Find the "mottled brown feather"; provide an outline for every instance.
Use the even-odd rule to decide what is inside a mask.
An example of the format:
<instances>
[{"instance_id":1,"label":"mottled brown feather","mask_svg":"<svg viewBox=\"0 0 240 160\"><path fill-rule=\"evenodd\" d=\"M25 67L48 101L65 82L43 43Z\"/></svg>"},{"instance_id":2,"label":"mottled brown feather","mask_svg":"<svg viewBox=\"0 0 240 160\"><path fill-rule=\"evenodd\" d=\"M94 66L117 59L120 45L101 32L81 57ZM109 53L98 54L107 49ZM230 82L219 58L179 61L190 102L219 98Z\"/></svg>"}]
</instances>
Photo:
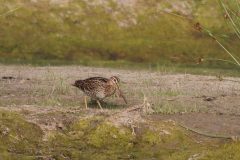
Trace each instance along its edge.
<instances>
[{"instance_id":1,"label":"mottled brown feather","mask_svg":"<svg viewBox=\"0 0 240 160\"><path fill-rule=\"evenodd\" d=\"M101 77L93 77L83 80L78 80L74 82L76 83L72 85L76 87L77 87L82 91L88 96L97 99L102 99L110 96L115 93L116 89L119 89L120 94L121 92L119 88L119 83L120 81L118 77L114 76L109 79ZM127 104L127 102L124 96L123 97L124 100Z\"/></svg>"}]
</instances>

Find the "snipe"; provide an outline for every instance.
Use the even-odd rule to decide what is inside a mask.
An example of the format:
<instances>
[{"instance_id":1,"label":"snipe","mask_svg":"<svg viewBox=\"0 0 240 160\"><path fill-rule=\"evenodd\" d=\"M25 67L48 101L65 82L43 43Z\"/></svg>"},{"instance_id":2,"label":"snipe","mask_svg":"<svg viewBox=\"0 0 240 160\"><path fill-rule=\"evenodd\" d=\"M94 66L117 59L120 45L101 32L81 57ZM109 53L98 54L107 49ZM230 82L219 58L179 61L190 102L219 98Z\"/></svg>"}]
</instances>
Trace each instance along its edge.
<instances>
[{"instance_id":1,"label":"snipe","mask_svg":"<svg viewBox=\"0 0 240 160\"><path fill-rule=\"evenodd\" d=\"M124 100L127 105L127 102L124 96L121 91L119 86L120 80L118 77L114 76L109 79L101 77L93 77L83 80L78 80L73 84L72 85L78 88L82 91L83 91L86 96L85 97L85 105L87 109L87 99L86 101L87 96L88 96L97 100L97 102L100 108L102 109L99 99L103 99L110 96L115 93L116 89L118 90L120 95Z\"/></svg>"}]
</instances>

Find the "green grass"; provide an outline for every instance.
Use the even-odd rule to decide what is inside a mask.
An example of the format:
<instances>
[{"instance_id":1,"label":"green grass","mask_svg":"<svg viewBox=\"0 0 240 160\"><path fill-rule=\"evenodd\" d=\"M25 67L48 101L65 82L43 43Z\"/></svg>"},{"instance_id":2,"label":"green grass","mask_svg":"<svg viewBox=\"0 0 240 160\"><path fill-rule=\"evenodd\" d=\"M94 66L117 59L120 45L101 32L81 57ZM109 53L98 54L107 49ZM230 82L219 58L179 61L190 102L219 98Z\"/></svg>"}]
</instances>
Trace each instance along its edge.
<instances>
[{"instance_id":1,"label":"green grass","mask_svg":"<svg viewBox=\"0 0 240 160\"><path fill-rule=\"evenodd\" d=\"M0 56L4 58L16 59L18 58L30 61L47 60L58 60L81 61L85 63L99 61L107 61L124 60L124 62L141 62L168 63L172 61L171 56L193 59L200 57L204 58L206 57L227 59L229 58L220 47L209 38L206 33L198 33L192 30L187 29L173 20L172 16L163 12L167 9L172 11L172 13L180 14L182 10L188 12L186 8L175 9L177 4L166 1L143 1L132 7L123 6L119 7L115 2L111 1L105 4L91 5L87 2L83 1L75 1L71 2L67 5L45 2L27 2L22 0L12 1L4 0L0 2L0 14L8 13L0 17L1 21L0 46ZM199 14L198 19L207 24L206 26L217 32L222 32L227 31L227 28L219 18L213 17L210 15L221 16L221 10L209 10L209 6L216 8L217 4L213 2L206 1L204 5L202 1L198 1L189 5L192 7L194 13ZM190 63L176 61L179 63ZM208 62L212 64L218 62ZM14 10L20 6L21 8Z\"/></svg>"},{"instance_id":2,"label":"green grass","mask_svg":"<svg viewBox=\"0 0 240 160\"><path fill-rule=\"evenodd\" d=\"M30 60L16 59L18 60L12 59L3 59L1 60L0 61L0 65L9 65L32 66L74 66L85 67L110 68L116 69L133 70L148 70L158 72L182 73L190 74L203 75L208 75L215 76L219 74L225 74L225 76L228 76L239 77L240 73L240 71L238 67L234 65L229 65L219 62L215 64L207 64L203 63L202 65L198 65L194 62L190 62L186 64L181 64L178 62L174 62L176 61L166 63L152 62L147 62L139 63L126 61L122 60L112 61L77 61L55 60ZM67 91L67 89L65 86L65 91Z\"/></svg>"},{"instance_id":3,"label":"green grass","mask_svg":"<svg viewBox=\"0 0 240 160\"><path fill-rule=\"evenodd\" d=\"M240 53L238 52L240 45L239 46L240 34L239 25L240 19L238 15L240 12L240 7L237 1L225 0L216 0L216 5L217 3L219 8L218 8L221 12L222 13L221 17L224 19L223 24L229 30L220 30L220 32L215 31L214 29L209 27L199 16L195 16L195 12L192 8L192 6L189 6L185 1L184 3L191 13L194 19L198 23L194 23L194 29L195 29L201 32L202 30L209 35L214 43L218 44L229 57L228 59L222 58L221 54L217 58L212 58L213 55L208 55L210 56L202 59L201 57L202 62L203 60L212 61L218 61L222 63L228 63L240 67ZM182 18L183 18L193 23L189 18L183 16L179 16L175 14L171 14ZM185 26L187 26L186 24L179 22L181 24Z\"/></svg>"},{"instance_id":4,"label":"green grass","mask_svg":"<svg viewBox=\"0 0 240 160\"><path fill-rule=\"evenodd\" d=\"M201 110L201 112L205 110L204 109L199 109L201 108L196 105L197 106L188 107L179 105L175 105L168 102L161 102L158 106L154 108L154 112L156 113L163 114L175 114L184 113L195 112L199 112Z\"/></svg>"}]
</instances>

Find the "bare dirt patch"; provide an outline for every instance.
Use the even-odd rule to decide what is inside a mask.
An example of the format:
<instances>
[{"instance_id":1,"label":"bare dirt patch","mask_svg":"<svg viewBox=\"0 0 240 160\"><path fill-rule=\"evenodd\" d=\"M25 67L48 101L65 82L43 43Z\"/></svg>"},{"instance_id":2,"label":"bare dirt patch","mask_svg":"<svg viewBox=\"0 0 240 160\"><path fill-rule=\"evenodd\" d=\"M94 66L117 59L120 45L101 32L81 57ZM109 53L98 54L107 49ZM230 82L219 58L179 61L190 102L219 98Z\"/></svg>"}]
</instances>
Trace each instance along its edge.
<instances>
[{"instance_id":1,"label":"bare dirt patch","mask_svg":"<svg viewBox=\"0 0 240 160\"><path fill-rule=\"evenodd\" d=\"M155 72L151 71L127 70L120 70L75 66L65 67L39 67L17 66L0 66L0 109L11 110L21 113L28 121L36 123L46 130L56 130L62 127L62 123L73 123L79 119L93 116L99 114L103 114L107 117L126 108L142 104L144 95L147 99L148 105L154 110L148 115L144 115L143 119L150 119L153 121L165 121L170 119L183 124L191 128L211 134L222 135L232 135L236 136L240 134L240 83L235 81L240 81L240 78L227 77L230 81L221 81L217 78L212 76L207 76L184 74ZM122 82L122 89L127 99L128 103L126 106L122 98L116 95L105 100L103 105L104 111L97 110L97 104L93 103L88 106L93 109L84 110L84 96L82 92L70 86L76 79L83 79L95 76L100 76L108 78L112 76L116 76L120 78Z\"/></svg>"}]
</instances>

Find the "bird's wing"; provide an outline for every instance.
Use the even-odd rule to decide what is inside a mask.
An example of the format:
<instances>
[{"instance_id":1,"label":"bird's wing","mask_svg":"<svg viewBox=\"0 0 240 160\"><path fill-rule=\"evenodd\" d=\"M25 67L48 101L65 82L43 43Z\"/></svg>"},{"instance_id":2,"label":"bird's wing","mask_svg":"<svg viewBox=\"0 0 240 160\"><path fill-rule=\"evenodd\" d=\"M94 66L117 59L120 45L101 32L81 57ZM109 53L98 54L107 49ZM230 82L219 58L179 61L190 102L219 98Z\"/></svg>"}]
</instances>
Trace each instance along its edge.
<instances>
[{"instance_id":1,"label":"bird's wing","mask_svg":"<svg viewBox=\"0 0 240 160\"><path fill-rule=\"evenodd\" d=\"M96 89L101 85L107 83L108 79L107 78L97 77L93 77L83 80L82 86L81 88L85 90L92 91Z\"/></svg>"}]
</instances>

